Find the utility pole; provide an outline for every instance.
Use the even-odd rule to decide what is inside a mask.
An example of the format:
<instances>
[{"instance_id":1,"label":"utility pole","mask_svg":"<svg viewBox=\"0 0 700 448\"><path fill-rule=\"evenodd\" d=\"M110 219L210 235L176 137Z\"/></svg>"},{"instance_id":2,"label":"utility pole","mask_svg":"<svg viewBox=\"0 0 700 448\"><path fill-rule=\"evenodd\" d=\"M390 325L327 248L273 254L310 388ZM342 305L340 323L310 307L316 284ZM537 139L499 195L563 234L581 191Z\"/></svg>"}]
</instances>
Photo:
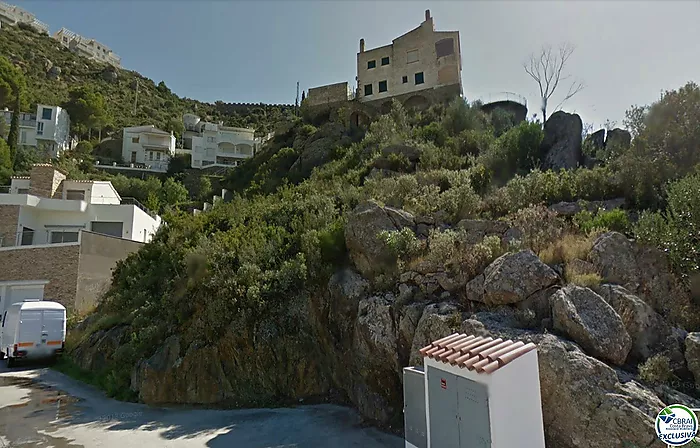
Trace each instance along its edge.
<instances>
[{"instance_id":1,"label":"utility pole","mask_svg":"<svg viewBox=\"0 0 700 448\"><path fill-rule=\"evenodd\" d=\"M137 77L136 82L135 100L134 107L134 115L136 115L137 109L138 96L139 84L139 80Z\"/></svg>"},{"instance_id":2,"label":"utility pole","mask_svg":"<svg viewBox=\"0 0 700 448\"><path fill-rule=\"evenodd\" d=\"M295 110L295 115L297 115L298 117L299 101L299 81L297 81L296 90Z\"/></svg>"}]
</instances>

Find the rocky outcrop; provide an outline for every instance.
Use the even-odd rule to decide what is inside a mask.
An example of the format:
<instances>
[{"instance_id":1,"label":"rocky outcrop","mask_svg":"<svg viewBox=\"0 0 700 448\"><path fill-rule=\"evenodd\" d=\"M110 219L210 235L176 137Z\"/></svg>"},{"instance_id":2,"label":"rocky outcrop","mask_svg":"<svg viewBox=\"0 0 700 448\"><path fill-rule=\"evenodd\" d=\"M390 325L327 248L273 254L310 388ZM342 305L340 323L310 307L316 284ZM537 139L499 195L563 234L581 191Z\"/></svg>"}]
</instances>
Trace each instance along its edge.
<instances>
[{"instance_id":1,"label":"rocky outcrop","mask_svg":"<svg viewBox=\"0 0 700 448\"><path fill-rule=\"evenodd\" d=\"M544 136L541 146L541 153L545 154L544 167L556 170L561 169L570 169L578 167L581 163L583 158L581 137L582 133L582 122L580 116L576 114L571 114L561 111L557 111L548 118L544 126Z\"/></svg>"},{"instance_id":2,"label":"rocky outcrop","mask_svg":"<svg viewBox=\"0 0 700 448\"><path fill-rule=\"evenodd\" d=\"M498 258L488 266L482 275L478 276L466 285L466 296L468 300L483 302L488 305L500 305L517 303L537 292L559 282L559 277L555 271L545 264L531 250L525 250L517 253L508 253Z\"/></svg>"},{"instance_id":3,"label":"rocky outcrop","mask_svg":"<svg viewBox=\"0 0 700 448\"><path fill-rule=\"evenodd\" d=\"M606 149L613 149L617 152L621 150L625 150L629 148L631 144L631 135L629 131L620 128L616 128L611 130L607 132L607 138L605 143Z\"/></svg>"},{"instance_id":4,"label":"rocky outcrop","mask_svg":"<svg viewBox=\"0 0 700 448\"><path fill-rule=\"evenodd\" d=\"M52 66L47 70L46 74L49 79L58 79L60 76L62 72L61 68L57 66Z\"/></svg>"},{"instance_id":5,"label":"rocky outcrop","mask_svg":"<svg viewBox=\"0 0 700 448\"><path fill-rule=\"evenodd\" d=\"M116 68L109 66L111 67L109 67L102 71L101 75L104 80L108 82L114 82L118 80L119 76L117 72Z\"/></svg>"},{"instance_id":6,"label":"rocky outcrop","mask_svg":"<svg viewBox=\"0 0 700 448\"><path fill-rule=\"evenodd\" d=\"M552 335L545 335L538 345L538 352L544 425L547 446L562 448L607 448L648 447L661 448L665 446L656 436L654 428L654 417L665 405L653 393L634 382L620 383L614 370L603 363L585 354L575 346Z\"/></svg>"},{"instance_id":7,"label":"rocky outcrop","mask_svg":"<svg viewBox=\"0 0 700 448\"><path fill-rule=\"evenodd\" d=\"M346 141L341 143L345 130L343 126L337 123L330 123L325 124L303 142L295 143L295 149L298 145L301 152L299 157L289 170L294 171L299 173L303 176L308 176L314 168L321 165L330 159L331 152L335 147L349 142Z\"/></svg>"},{"instance_id":8,"label":"rocky outcrop","mask_svg":"<svg viewBox=\"0 0 700 448\"><path fill-rule=\"evenodd\" d=\"M601 129L587 136L584 141L584 145L590 146L592 150L596 151L601 150L605 148L605 136L606 132L605 129Z\"/></svg>"},{"instance_id":9,"label":"rocky outcrop","mask_svg":"<svg viewBox=\"0 0 700 448\"><path fill-rule=\"evenodd\" d=\"M364 277L372 278L378 273L392 270L395 264L395 260L388 252L379 235L381 231L396 231L404 228L415 229L414 216L401 210L381 206L373 201L359 204L349 216L345 231L346 244L351 258L355 266Z\"/></svg>"},{"instance_id":10,"label":"rocky outcrop","mask_svg":"<svg viewBox=\"0 0 700 448\"><path fill-rule=\"evenodd\" d=\"M634 244L623 235L617 232L609 232L602 235L595 241L588 258L596 267L606 282L621 285L635 295L641 298L666 319L679 324L687 328L695 328L698 322L697 306L692 302L688 291L682 287L672 272L667 258L665 254L654 248Z\"/></svg>"},{"instance_id":11,"label":"rocky outcrop","mask_svg":"<svg viewBox=\"0 0 700 448\"><path fill-rule=\"evenodd\" d=\"M114 356L117 349L126 342L129 335L128 326L122 325L118 325L107 330L102 330L94 332L73 351L72 356L80 368L90 371L98 371L111 362L115 361ZM84 327L78 331L85 331Z\"/></svg>"},{"instance_id":12,"label":"rocky outcrop","mask_svg":"<svg viewBox=\"0 0 700 448\"><path fill-rule=\"evenodd\" d=\"M596 292L615 310L622 320L624 326L632 341L632 347L628 357L631 362L637 363L647 359L655 354L665 352L669 357L674 358L678 361L682 361L683 357L679 345L672 336L672 329L660 315L654 311L652 307L636 296L621 286L605 284L596 288Z\"/></svg>"},{"instance_id":13,"label":"rocky outcrop","mask_svg":"<svg viewBox=\"0 0 700 448\"><path fill-rule=\"evenodd\" d=\"M562 333L576 342L589 354L617 365L622 365L626 360L632 345L631 339L625 328L621 318L610 305L605 302L599 295L587 288L569 285L556 292L551 298L552 306L553 325L554 329Z\"/></svg>"},{"instance_id":14,"label":"rocky outcrop","mask_svg":"<svg viewBox=\"0 0 700 448\"><path fill-rule=\"evenodd\" d=\"M685 340L685 360L686 360L688 369L692 374L695 380L696 385L700 385L700 332L693 332L688 334Z\"/></svg>"}]
</instances>

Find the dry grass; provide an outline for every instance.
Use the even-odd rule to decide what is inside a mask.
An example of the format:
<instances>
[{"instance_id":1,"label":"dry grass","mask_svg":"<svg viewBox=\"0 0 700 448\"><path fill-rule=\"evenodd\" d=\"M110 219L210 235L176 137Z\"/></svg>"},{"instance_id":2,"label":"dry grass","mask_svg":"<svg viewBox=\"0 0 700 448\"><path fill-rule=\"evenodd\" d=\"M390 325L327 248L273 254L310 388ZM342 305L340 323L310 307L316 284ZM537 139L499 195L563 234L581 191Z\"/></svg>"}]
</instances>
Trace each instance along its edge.
<instances>
[{"instance_id":1,"label":"dry grass","mask_svg":"<svg viewBox=\"0 0 700 448\"><path fill-rule=\"evenodd\" d=\"M567 263L575 259L580 259L585 260L592 247L594 242L598 235L596 234L583 235L567 233L557 240L551 243L539 252L540 259L546 264L551 265Z\"/></svg>"},{"instance_id":2,"label":"dry grass","mask_svg":"<svg viewBox=\"0 0 700 448\"><path fill-rule=\"evenodd\" d=\"M570 273L567 270L565 275L567 283L572 284L579 286L591 288L597 286L602 282L602 278L599 274L595 273Z\"/></svg>"}]
</instances>

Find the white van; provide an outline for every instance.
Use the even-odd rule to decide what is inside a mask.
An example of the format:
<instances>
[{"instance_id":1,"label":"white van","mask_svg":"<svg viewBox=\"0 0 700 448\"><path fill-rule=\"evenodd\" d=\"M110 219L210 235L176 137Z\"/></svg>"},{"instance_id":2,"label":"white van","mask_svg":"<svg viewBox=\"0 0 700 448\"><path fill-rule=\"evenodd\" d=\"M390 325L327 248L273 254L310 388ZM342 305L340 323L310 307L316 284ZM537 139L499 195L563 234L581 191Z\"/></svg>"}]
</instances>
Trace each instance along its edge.
<instances>
[{"instance_id":1,"label":"white van","mask_svg":"<svg viewBox=\"0 0 700 448\"><path fill-rule=\"evenodd\" d=\"M64 306L57 302L34 299L26 299L25 301L12 304L3 315L0 330L0 359L8 357L8 367L12 367L20 359L31 359L54 358L62 353L64 348L66 329L66 310Z\"/></svg>"}]
</instances>

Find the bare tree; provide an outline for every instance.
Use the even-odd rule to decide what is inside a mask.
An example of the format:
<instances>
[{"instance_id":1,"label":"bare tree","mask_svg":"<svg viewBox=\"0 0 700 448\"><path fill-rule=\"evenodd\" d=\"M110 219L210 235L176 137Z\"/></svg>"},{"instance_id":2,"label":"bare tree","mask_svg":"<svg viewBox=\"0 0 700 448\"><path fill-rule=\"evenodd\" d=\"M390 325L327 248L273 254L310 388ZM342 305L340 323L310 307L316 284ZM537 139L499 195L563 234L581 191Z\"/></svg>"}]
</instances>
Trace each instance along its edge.
<instances>
[{"instance_id":1,"label":"bare tree","mask_svg":"<svg viewBox=\"0 0 700 448\"><path fill-rule=\"evenodd\" d=\"M563 75L564 68L576 48L569 44L562 44L557 51L554 51L550 45L543 46L539 54L531 54L529 60L523 64L526 73L536 81L539 87L542 104L541 108L543 124L546 121L548 104L550 99L556 91L560 84L570 78L570 75ZM565 102L585 88L584 84L574 80L571 83L566 94L561 102L556 106L555 111L559 109Z\"/></svg>"}]
</instances>

